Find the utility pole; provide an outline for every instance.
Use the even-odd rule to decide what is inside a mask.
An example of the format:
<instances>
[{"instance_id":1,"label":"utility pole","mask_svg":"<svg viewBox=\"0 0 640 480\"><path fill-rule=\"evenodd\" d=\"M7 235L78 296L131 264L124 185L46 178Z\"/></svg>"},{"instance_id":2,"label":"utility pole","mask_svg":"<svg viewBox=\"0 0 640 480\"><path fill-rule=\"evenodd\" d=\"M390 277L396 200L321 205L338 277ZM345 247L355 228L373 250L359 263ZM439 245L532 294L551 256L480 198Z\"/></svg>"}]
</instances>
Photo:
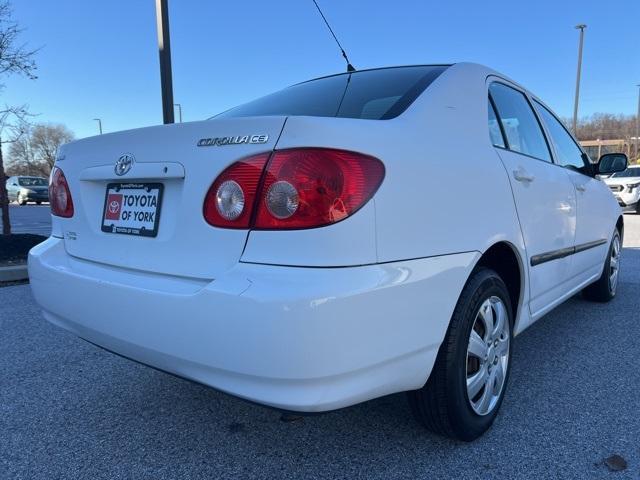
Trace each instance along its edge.
<instances>
[{"instance_id":1,"label":"utility pole","mask_svg":"<svg viewBox=\"0 0 640 480\"><path fill-rule=\"evenodd\" d=\"M161 83L163 114L163 123L166 124L174 123L173 100L171 62L169 25L168 4L168 0L156 0L157 31L159 52Z\"/></svg>"},{"instance_id":2,"label":"utility pole","mask_svg":"<svg viewBox=\"0 0 640 480\"><path fill-rule=\"evenodd\" d=\"M182 109L181 104L177 103L172 105L174 105L174 107L178 107L178 113L179 123L182 123Z\"/></svg>"},{"instance_id":3,"label":"utility pole","mask_svg":"<svg viewBox=\"0 0 640 480\"><path fill-rule=\"evenodd\" d=\"M102 135L103 133L102 125L101 120L100 118L94 118L93 120L97 122L98 124L99 134Z\"/></svg>"},{"instance_id":4,"label":"utility pole","mask_svg":"<svg viewBox=\"0 0 640 480\"><path fill-rule=\"evenodd\" d=\"M578 24L575 28L580 30L579 48L578 57L577 76L576 83L575 96L573 118L573 133L577 138L577 125L578 109L579 95L582 61L583 49L584 29L588 26L584 24Z\"/></svg>"}]
</instances>

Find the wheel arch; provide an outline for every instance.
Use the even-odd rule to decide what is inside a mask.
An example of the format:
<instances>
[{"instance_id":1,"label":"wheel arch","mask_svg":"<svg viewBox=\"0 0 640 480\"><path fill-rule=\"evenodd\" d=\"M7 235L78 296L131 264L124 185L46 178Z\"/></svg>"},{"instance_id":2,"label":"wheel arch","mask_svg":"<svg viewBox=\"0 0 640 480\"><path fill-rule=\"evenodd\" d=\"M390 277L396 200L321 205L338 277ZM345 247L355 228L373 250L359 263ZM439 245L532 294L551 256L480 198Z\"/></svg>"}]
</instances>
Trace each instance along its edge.
<instances>
[{"instance_id":1,"label":"wheel arch","mask_svg":"<svg viewBox=\"0 0 640 480\"><path fill-rule=\"evenodd\" d=\"M620 238L621 242L623 241L624 237L624 220L623 215L620 215L616 223L616 228L620 234Z\"/></svg>"},{"instance_id":2,"label":"wheel arch","mask_svg":"<svg viewBox=\"0 0 640 480\"><path fill-rule=\"evenodd\" d=\"M517 330L517 322L524 303L525 281L525 274L526 270L525 265L516 247L508 241L500 241L490 246L480 257L477 262L474 270L479 267L485 267L494 270L503 280L509 292L513 314L514 331Z\"/></svg>"}]
</instances>

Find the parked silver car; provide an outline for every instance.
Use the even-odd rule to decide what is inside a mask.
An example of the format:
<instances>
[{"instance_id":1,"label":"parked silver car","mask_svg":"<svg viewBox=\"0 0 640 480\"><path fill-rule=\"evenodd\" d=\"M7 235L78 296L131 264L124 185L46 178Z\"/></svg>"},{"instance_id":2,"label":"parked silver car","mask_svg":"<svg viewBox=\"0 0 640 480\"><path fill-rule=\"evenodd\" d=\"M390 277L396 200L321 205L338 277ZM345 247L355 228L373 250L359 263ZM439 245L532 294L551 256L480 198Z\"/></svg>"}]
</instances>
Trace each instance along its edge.
<instances>
[{"instance_id":1,"label":"parked silver car","mask_svg":"<svg viewBox=\"0 0 640 480\"><path fill-rule=\"evenodd\" d=\"M28 176L12 176L7 179L6 185L9 201L15 201L20 205L25 205L29 202L34 202L38 204L49 201L48 186L48 180L42 177Z\"/></svg>"}]
</instances>

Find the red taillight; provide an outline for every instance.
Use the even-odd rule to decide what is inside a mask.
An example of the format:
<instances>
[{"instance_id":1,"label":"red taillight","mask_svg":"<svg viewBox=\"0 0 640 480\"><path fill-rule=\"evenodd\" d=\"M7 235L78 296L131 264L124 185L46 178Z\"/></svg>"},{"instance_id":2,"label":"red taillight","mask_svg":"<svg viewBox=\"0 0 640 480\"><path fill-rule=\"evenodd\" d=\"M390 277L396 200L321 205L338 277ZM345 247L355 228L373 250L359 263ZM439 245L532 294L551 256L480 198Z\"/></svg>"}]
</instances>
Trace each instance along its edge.
<instances>
[{"instance_id":1,"label":"red taillight","mask_svg":"<svg viewBox=\"0 0 640 480\"><path fill-rule=\"evenodd\" d=\"M384 166L378 159L362 154L339 150L315 148L302 148L275 152L268 165L261 192L254 229L294 229L318 227L335 223L351 215L366 203L376 191L384 176Z\"/></svg>"},{"instance_id":2,"label":"red taillight","mask_svg":"<svg viewBox=\"0 0 640 480\"><path fill-rule=\"evenodd\" d=\"M71 193L66 179L62 170L55 166L50 176L49 187L49 197L51 212L54 215L61 217L69 218L73 216L74 212L74 208Z\"/></svg>"},{"instance_id":3,"label":"red taillight","mask_svg":"<svg viewBox=\"0 0 640 480\"><path fill-rule=\"evenodd\" d=\"M221 173L209 189L204 202L203 211L205 220L211 225L219 227L249 229L252 218L252 213L257 191L264 167L269 157L269 153L264 153L240 161L233 164Z\"/></svg>"},{"instance_id":4,"label":"red taillight","mask_svg":"<svg viewBox=\"0 0 640 480\"><path fill-rule=\"evenodd\" d=\"M204 209L205 218L211 225L229 228L281 229L298 229L320 227L341 221L357 211L371 198L383 180L385 171L382 163L374 157L349 151L321 148L299 148L273 152L267 164L268 153L235 163L221 174L210 188L205 200Z\"/></svg>"}]
</instances>

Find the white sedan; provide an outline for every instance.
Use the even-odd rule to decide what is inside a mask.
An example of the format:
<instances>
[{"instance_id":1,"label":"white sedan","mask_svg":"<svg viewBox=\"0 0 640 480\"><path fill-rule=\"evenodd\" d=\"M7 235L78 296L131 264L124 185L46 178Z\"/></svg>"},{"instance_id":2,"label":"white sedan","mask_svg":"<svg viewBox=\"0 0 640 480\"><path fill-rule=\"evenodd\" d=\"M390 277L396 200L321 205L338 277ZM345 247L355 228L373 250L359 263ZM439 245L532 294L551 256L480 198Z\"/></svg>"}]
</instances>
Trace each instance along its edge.
<instances>
[{"instance_id":1,"label":"white sedan","mask_svg":"<svg viewBox=\"0 0 640 480\"><path fill-rule=\"evenodd\" d=\"M552 111L531 93L503 75L479 65L462 63L375 69L335 75L301 83L203 121L131 130L75 141L62 148L50 179L52 237L32 250L29 257L30 284L46 319L107 350L249 400L288 411L315 412L332 410L405 390L416 417L429 428L450 437L471 441L490 427L505 395L514 337L579 290L592 300L607 301L616 296L624 218L608 187L595 177L627 168L624 155L606 155L594 166Z\"/></svg>"}]
</instances>

